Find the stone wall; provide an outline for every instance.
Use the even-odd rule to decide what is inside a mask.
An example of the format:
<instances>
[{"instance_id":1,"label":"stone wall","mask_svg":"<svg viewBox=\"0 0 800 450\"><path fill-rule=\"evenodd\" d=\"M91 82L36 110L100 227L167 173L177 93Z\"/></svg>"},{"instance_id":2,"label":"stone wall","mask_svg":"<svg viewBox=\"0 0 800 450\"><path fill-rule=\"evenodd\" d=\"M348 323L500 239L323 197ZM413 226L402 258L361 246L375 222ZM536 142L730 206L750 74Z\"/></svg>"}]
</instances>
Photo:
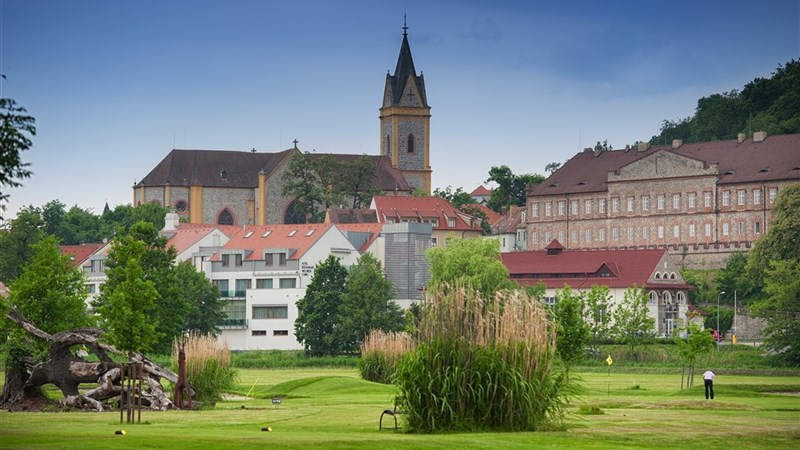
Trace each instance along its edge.
<instances>
[{"instance_id":1,"label":"stone wall","mask_svg":"<svg viewBox=\"0 0 800 450\"><path fill-rule=\"evenodd\" d=\"M233 214L234 225L240 225L252 223L248 215L248 202L254 200L254 194L252 189L240 188L209 188L207 187L203 189L203 223L216 224L219 216L226 207Z\"/></svg>"},{"instance_id":2,"label":"stone wall","mask_svg":"<svg viewBox=\"0 0 800 450\"><path fill-rule=\"evenodd\" d=\"M284 214L286 209L293 199L282 194L282 189L283 185L282 180L283 174L288 170L290 157L285 162L274 170L266 180L266 211L265 224L284 224Z\"/></svg>"}]
</instances>

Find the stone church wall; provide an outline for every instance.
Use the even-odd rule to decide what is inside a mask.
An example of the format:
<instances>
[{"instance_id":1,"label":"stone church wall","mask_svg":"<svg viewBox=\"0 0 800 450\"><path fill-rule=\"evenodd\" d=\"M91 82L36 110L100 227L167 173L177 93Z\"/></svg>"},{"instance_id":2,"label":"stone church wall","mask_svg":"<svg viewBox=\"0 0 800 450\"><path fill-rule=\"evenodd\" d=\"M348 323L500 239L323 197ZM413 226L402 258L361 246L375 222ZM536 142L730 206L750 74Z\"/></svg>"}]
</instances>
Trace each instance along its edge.
<instances>
[{"instance_id":1,"label":"stone church wall","mask_svg":"<svg viewBox=\"0 0 800 450\"><path fill-rule=\"evenodd\" d=\"M203 223L216 224L220 213L227 207L232 214L234 219L234 225L241 225L250 223L250 219L248 216L248 202L253 200L253 189L215 188L204 188L203 193Z\"/></svg>"},{"instance_id":2,"label":"stone church wall","mask_svg":"<svg viewBox=\"0 0 800 450\"><path fill-rule=\"evenodd\" d=\"M282 180L283 174L288 170L289 164L288 159L284 164L280 165L266 180L266 201L267 205L265 223L270 224L284 224L284 213L292 198L283 195L282 192L283 185Z\"/></svg>"},{"instance_id":3,"label":"stone church wall","mask_svg":"<svg viewBox=\"0 0 800 450\"><path fill-rule=\"evenodd\" d=\"M164 187L149 187L145 189L144 203L152 203L154 202L158 204L163 206L164 192Z\"/></svg>"}]
</instances>

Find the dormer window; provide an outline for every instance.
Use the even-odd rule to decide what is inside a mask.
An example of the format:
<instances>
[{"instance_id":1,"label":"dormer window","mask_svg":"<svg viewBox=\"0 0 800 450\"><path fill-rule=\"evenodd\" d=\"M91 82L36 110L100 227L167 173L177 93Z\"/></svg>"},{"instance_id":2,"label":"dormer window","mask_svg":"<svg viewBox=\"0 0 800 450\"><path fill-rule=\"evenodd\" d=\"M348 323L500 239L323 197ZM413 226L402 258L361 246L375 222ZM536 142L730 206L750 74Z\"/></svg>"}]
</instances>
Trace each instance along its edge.
<instances>
[{"instance_id":1,"label":"dormer window","mask_svg":"<svg viewBox=\"0 0 800 450\"><path fill-rule=\"evenodd\" d=\"M447 219L448 227L451 228L455 228L456 224L456 222L455 218L448 217Z\"/></svg>"},{"instance_id":2,"label":"dormer window","mask_svg":"<svg viewBox=\"0 0 800 450\"><path fill-rule=\"evenodd\" d=\"M288 237L291 237L295 235L297 231L295 230L291 230L288 235Z\"/></svg>"}]
</instances>

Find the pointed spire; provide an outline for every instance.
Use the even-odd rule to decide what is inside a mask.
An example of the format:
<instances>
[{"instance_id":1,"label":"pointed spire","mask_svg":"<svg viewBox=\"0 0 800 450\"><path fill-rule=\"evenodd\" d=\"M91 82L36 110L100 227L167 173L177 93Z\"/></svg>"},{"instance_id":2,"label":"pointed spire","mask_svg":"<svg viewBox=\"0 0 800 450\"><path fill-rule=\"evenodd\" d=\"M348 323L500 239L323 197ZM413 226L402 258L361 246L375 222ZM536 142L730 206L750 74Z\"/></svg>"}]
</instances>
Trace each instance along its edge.
<instances>
[{"instance_id":1,"label":"pointed spire","mask_svg":"<svg viewBox=\"0 0 800 450\"><path fill-rule=\"evenodd\" d=\"M404 13L403 39L394 74L391 77L392 99L395 104L399 104L409 78L413 76L413 80L416 84L417 90L420 93L422 104L427 106L427 101L424 89L424 83L421 76L417 76L416 73L408 39L408 34L407 17Z\"/></svg>"}]
</instances>

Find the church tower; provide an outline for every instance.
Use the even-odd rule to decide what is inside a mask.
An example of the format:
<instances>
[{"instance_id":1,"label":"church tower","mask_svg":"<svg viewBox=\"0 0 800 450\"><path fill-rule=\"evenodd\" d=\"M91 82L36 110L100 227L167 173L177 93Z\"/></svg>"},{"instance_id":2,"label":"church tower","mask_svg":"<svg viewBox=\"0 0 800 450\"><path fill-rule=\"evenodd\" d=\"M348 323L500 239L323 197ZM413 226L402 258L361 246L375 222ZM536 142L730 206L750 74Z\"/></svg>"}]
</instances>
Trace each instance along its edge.
<instances>
[{"instance_id":1,"label":"church tower","mask_svg":"<svg viewBox=\"0 0 800 450\"><path fill-rule=\"evenodd\" d=\"M430 107L427 102L423 74L416 75L408 39L407 27L404 20L402 43L394 74L387 73L382 106L380 110L381 154L391 157L392 165L401 171L411 188L431 194L430 139Z\"/></svg>"}]
</instances>

